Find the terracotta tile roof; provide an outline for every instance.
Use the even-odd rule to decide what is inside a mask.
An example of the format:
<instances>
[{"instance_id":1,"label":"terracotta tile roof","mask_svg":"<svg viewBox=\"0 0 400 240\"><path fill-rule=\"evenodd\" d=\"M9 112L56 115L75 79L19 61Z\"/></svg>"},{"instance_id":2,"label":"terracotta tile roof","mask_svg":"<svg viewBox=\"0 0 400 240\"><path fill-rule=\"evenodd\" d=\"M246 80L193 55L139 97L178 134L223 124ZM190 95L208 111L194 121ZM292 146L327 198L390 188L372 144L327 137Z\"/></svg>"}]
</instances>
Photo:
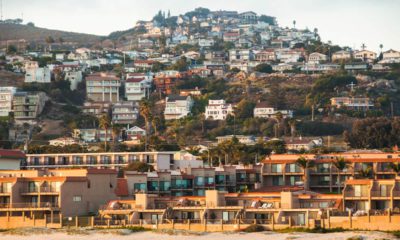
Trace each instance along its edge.
<instances>
[{"instance_id":1,"label":"terracotta tile roof","mask_svg":"<svg viewBox=\"0 0 400 240\"><path fill-rule=\"evenodd\" d=\"M130 78L126 80L126 82L131 83L137 83L142 81L146 79L143 77L139 78Z\"/></svg>"},{"instance_id":2,"label":"terracotta tile roof","mask_svg":"<svg viewBox=\"0 0 400 240\"><path fill-rule=\"evenodd\" d=\"M123 178L119 178L118 180L117 178L117 186L115 190L115 194L118 196L122 197L123 196L128 196L129 194L128 188L127 179Z\"/></svg>"},{"instance_id":3,"label":"terracotta tile roof","mask_svg":"<svg viewBox=\"0 0 400 240\"><path fill-rule=\"evenodd\" d=\"M12 150L0 149L0 159L3 158L24 158L26 157L24 153L22 151L18 150Z\"/></svg>"}]
</instances>

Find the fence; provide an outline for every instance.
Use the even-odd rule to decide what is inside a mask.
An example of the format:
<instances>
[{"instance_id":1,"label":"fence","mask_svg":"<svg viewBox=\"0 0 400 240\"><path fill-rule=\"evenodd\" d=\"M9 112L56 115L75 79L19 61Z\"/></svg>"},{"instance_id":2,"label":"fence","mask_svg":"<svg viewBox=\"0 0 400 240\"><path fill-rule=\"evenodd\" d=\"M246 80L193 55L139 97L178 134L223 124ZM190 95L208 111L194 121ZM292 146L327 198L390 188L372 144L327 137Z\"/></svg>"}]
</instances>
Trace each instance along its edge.
<instances>
[{"instance_id":1,"label":"fence","mask_svg":"<svg viewBox=\"0 0 400 240\"><path fill-rule=\"evenodd\" d=\"M0 217L0 225L4 228L28 227L69 228L87 227L92 228L111 228L130 227L134 226L152 229L169 229L213 232L220 231L231 231L240 230L254 224L262 225L266 230L272 230L283 229L293 227L300 227L313 228L319 226L325 228L363 229L368 230L381 230L390 231L400 229L400 215L394 214L390 210L385 212L367 211L362 214L358 214L350 212L331 211L325 212L317 219L310 216L305 218L301 224L295 221L296 216L285 216L285 221L276 217L265 219L234 219L230 220L218 219L209 219L205 220L197 219L187 219L183 220L169 219L158 220L158 219L149 220L137 219L133 220L104 218L99 216L73 217L65 217L60 214L38 214L17 216L11 215Z\"/></svg>"}]
</instances>

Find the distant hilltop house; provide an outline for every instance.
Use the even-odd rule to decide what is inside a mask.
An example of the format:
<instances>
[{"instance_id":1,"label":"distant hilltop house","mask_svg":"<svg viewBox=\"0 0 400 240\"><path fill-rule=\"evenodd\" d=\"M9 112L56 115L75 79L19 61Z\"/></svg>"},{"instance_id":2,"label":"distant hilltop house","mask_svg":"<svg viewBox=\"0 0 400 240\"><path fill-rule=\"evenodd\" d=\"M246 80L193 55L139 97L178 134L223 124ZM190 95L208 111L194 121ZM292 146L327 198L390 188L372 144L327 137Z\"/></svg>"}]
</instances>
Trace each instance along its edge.
<instances>
[{"instance_id":1,"label":"distant hilltop house","mask_svg":"<svg viewBox=\"0 0 400 240\"><path fill-rule=\"evenodd\" d=\"M60 137L55 139L49 140L49 144L53 146L65 146L69 145L78 144L78 141L76 139L69 137Z\"/></svg>"},{"instance_id":2,"label":"distant hilltop house","mask_svg":"<svg viewBox=\"0 0 400 240\"><path fill-rule=\"evenodd\" d=\"M359 59L366 62L372 62L376 60L377 58L377 54L375 52L367 50L360 50L362 51L358 51L354 52L354 57L355 59Z\"/></svg>"},{"instance_id":3,"label":"distant hilltop house","mask_svg":"<svg viewBox=\"0 0 400 240\"><path fill-rule=\"evenodd\" d=\"M27 61L25 64L25 83L34 83L32 82L41 83L50 83L51 81L51 70L47 67L39 67L38 63L34 61Z\"/></svg>"},{"instance_id":4,"label":"distant hilltop house","mask_svg":"<svg viewBox=\"0 0 400 240\"><path fill-rule=\"evenodd\" d=\"M351 51L341 50L342 51L338 51L332 54L332 61L336 61L349 60L352 58L352 53Z\"/></svg>"},{"instance_id":5,"label":"distant hilltop house","mask_svg":"<svg viewBox=\"0 0 400 240\"><path fill-rule=\"evenodd\" d=\"M169 95L166 98L165 103L166 101L165 106L164 116L166 120L171 120L184 118L190 114L192 106L193 106L193 101L191 97L189 96Z\"/></svg>"},{"instance_id":6,"label":"distant hilltop house","mask_svg":"<svg viewBox=\"0 0 400 240\"><path fill-rule=\"evenodd\" d=\"M384 52L383 52L382 56L383 56L382 60L378 63L400 63L400 52L392 49L389 50Z\"/></svg>"},{"instance_id":7,"label":"distant hilltop house","mask_svg":"<svg viewBox=\"0 0 400 240\"><path fill-rule=\"evenodd\" d=\"M328 59L327 55L316 52L312 53L308 56L308 63L310 63L319 64L319 63L327 61Z\"/></svg>"},{"instance_id":8,"label":"distant hilltop house","mask_svg":"<svg viewBox=\"0 0 400 240\"><path fill-rule=\"evenodd\" d=\"M239 141L238 142L243 144L250 145L255 145L253 144L257 143L257 139L255 136L249 135L250 136L242 135L225 135L227 136L222 136L216 137L217 141L218 144L222 143L226 141L229 141L235 138Z\"/></svg>"},{"instance_id":9,"label":"distant hilltop house","mask_svg":"<svg viewBox=\"0 0 400 240\"><path fill-rule=\"evenodd\" d=\"M307 138L299 137L297 138L288 138L284 139L284 140L287 150L292 151L290 150L299 151L309 151L316 147L320 147L323 146L323 142L322 138Z\"/></svg>"},{"instance_id":10,"label":"distant hilltop house","mask_svg":"<svg viewBox=\"0 0 400 240\"><path fill-rule=\"evenodd\" d=\"M206 106L205 113L205 118L209 120L225 120L227 116L233 114L234 112L233 106L232 104L228 104L224 101L226 100L219 99L221 100L209 100L208 106Z\"/></svg>"},{"instance_id":11,"label":"distant hilltop house","mask_svg":"<svg viewBox=\"0 0 400 240\"><path fill-rule=\"evenodd\" d=\"M358 98L352 97L333 97L335 98L331 98L331 106L334 107L339 108L343 108L343 107L355 110L367 110L375 106L374 105L373 103L369 98L365 97L356 97Z\"/></svg>"},{"instance_id":12,"label":"distant hilltop house","mask_svg":"<svg viewBox=\"0 0 400 240\"><path fill-rule=\"evenodd\" d=\"M270 106L265 102L259 102L254 109L254 117L263 118L274 118L278 116L276 115L282 114L280 115L284 118L293 118L293 111L291 110L278 110Z\"/></svg>"}]
</instances>

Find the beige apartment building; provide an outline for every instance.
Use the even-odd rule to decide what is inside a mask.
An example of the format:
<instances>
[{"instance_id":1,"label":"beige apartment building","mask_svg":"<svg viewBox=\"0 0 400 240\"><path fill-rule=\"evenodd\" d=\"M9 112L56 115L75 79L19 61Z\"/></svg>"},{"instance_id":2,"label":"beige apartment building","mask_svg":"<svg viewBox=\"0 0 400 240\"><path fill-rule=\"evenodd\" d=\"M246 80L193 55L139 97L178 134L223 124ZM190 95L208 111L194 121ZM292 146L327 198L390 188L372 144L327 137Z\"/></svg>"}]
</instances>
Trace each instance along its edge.
<instances>
[{"instance_id":1,"label":"beige apartment building","mask_svg":"<svg viewBox=\"0 0 400 240\"><path fill-rule=\"evenodd\" d=\"M97 102L110 102L114 103L119 101L119 88L121 85L120 78L114 74L101 72L101 73L92 74L86 77L86 85L87 99Z\"/></svg>"},{"instance_id":2,"label":"beige apartment building","mask_svg":"<svg viewBox=\"0 0 400 240\"><path fill-rule=\"evenodd\" d=\"M100 206L111 200L116 198L115 191L117 184L117 173L115 170L97 169L75 169L73 170L60 169L56 170L0 170L0 219L8 216L33 218L35 217L39 218L46 214L53 216L60 213L65 217L86 215L97 212Z\"/></svg>"}]
</instances>

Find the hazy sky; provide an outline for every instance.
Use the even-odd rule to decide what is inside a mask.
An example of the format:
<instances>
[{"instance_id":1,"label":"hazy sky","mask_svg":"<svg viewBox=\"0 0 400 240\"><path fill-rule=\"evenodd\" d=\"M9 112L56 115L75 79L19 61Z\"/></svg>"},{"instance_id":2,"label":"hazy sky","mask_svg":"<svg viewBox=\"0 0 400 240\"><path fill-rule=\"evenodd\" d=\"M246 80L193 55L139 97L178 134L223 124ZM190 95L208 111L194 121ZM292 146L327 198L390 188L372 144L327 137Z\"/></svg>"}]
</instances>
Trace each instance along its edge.
<instances>
[{"instance_id":1,"label":"hazy sky","mask_svg":"<svg viewBox=\"0 0 400 240\"><path fill-rule=\"evenodd\" d=\"M296 20L297 26L301 28L308 27L312 30L316 26L324 42L330 40L335 44L345 45L358 48L365 43L369 49L378 51L380 42L384 45L384 49L394 48L400 51L400 0L231 0L227 1L223 0L3 0L3 12L4 18L17 18L23 15L24 22L33 21L37 26L55 29L106 35L113 31L132 28L137 20L150 20L160 9L166 11L170 10L172 15L181 14L200 6L215 10L223 9L228 10L246 11L251 10L261 14L265 14L275 16L281 26L292 26L292 21Z\"/></svg>"}]
</instances>

